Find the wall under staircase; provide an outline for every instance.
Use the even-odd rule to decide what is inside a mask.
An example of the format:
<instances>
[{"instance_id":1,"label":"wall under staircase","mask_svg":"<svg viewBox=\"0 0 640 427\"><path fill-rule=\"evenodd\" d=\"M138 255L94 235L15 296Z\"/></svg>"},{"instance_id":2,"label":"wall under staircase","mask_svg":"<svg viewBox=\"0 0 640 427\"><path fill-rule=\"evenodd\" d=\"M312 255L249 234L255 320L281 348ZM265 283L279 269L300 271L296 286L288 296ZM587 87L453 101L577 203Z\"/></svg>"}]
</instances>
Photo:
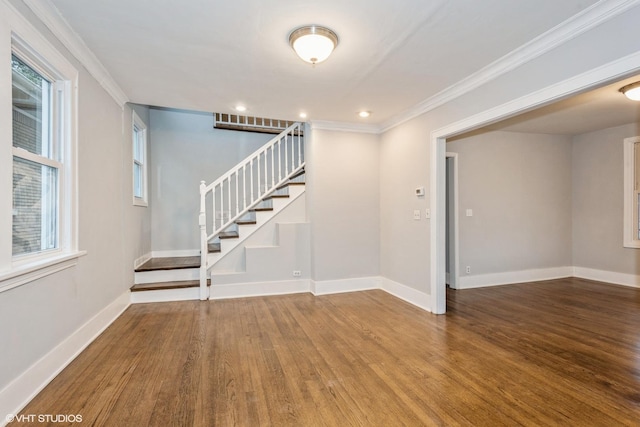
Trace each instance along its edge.
<instances>
[{"instance_id":1,"label":"wall under staircase","mask_svg":"<svg viewBox=\"0 0 640 427\"><path fill-rule=\"evenodd\" d=\"M305 199L304 194L282 211L268 224L255 233L240 247L235 248L227 257L216 264L211 271L212 286L210 288L210 299L230 298L244 296L270 295L308 291L310 275L310 226L305 221Z\"/></svg>"}]
</instances>

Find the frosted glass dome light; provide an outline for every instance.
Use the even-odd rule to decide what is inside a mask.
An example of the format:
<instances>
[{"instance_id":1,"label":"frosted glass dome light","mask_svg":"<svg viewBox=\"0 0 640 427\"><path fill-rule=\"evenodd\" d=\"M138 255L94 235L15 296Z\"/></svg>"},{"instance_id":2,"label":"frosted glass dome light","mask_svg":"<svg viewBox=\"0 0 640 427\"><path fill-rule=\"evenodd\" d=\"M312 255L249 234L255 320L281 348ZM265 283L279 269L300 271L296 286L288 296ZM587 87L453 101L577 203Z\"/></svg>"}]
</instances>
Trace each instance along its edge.
<instances>
[{"instance_id":1,"label":"frosted glass dome light","mask_svg":"<svg viewBox=\"0 0 640 427\"><path fill-rule=\"evenodd\" d=\"M289 41L291 46L300 58L309 63L314 64L322 62L327 59L338 44L338 38L335 32L325 27L315 25L311 25L298 28L292 31L289 37Z\"/></svg>"},{"instance_id":2,"label":"frosted glass dome light","mask_svg":"<svg viewBox=\"0 0 640 427\"><path fill-rule=\"evenodd\" d=\"M622 87L620 90L625 96L631 100L638 101L640 101L640 82L636 82Z\"/></svg>"}]
</instances>

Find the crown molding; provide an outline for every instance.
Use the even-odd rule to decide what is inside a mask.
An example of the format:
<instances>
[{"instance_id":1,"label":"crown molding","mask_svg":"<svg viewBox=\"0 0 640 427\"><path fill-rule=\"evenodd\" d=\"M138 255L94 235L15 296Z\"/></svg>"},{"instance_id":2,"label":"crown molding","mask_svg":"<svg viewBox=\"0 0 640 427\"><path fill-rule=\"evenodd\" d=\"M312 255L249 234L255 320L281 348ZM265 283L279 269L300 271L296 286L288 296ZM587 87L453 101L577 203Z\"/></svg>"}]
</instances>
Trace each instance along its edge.
<instances>
[{"instance_id":1,"label":"crown molding","mask_svg":"<svg viewBox=\"0 0 640 427\"><path fill-rule=\"evenodd\" d=\"M321 130L362 133L377 134L383 133L379 125L372 124L365 124L331 121L322 121L318 120L309 122L312 130Z\"/></svg>"},{"instance_id":2,"label":"crown molding","mask_svg":"<svg viewBox=\"0 0 640 427\"><path fill-rule=\"evenodd\" d=\"M610 62L528 94L468 117L435 130L431 134L432 138L445 138L491 123L543 106L579 93L591 87L610 83L633 74L640 72L640 51L634 53Z\"/></svg>"},{"instance_id":3,"label":"crown molding","mask_svg":"<svg viewBox=\"0 0 640 427\"><path fill-rule=\"evenodd\" d=\"M114 100L121 108L129 101L128 97L125 93L119 86L103 65L82 39L72 28L60 13L50 0L22 0L32 11L49 29L69 51L88 71Z\"/></svg>"},{"instance_id":4,"label":"crown molding","mask_svg":"<svg viewBox=\"0 0 640 427\"><path fill-rule=\"evenodd\" d=\"M420 115L432 110L471 91L565 43L583 33L640 4L640 0L601 0L596 3L514 50L476 72L388 120L380 126L381 132L385 132Z\"/></svg>"}]
</instances>

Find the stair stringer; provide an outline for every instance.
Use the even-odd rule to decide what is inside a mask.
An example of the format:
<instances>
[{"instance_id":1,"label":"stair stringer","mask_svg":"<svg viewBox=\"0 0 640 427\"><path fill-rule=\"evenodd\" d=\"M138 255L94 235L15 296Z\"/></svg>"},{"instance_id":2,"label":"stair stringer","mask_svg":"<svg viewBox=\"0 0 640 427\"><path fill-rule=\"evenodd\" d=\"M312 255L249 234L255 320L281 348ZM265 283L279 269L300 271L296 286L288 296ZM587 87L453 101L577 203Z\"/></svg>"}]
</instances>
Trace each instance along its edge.
<instances>
[{"instance_id":1,"label":"stair stringer","mask_svg":"<svg viewBox=\"0 0 640 427\"><path fill-rule=\"evenodd\" d=\"M257 234L263 233L265 227L271 224L275 224L275 219L290 206L301 198L304 204L305 185L289 185L289 198L273 198L273 211L256 211L256 224L248 225L238 225L238 231L239 237L232 239L221 239L221 252L217 253L209 253L207 257L207 276L209 277L211 273L222 269L227 270L239 271L237 263L229 262L223 262L232 254L238 254L237 249L243 250L245 241L253 236ZM236 265L229 269L228 265ZM276 242L272 238L271 242ZM220 265L224 266L221 269Z\"/></svg>"}]
</instances>

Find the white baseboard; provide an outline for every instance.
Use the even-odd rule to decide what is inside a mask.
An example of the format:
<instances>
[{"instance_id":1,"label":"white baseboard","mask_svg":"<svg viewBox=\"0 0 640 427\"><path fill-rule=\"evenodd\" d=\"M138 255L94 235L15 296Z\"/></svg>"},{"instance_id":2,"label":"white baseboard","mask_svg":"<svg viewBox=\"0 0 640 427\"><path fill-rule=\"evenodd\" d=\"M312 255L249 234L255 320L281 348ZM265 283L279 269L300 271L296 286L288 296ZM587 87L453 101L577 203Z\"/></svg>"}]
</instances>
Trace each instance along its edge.
<instances>
[{"instance_id":1,"label":"white baseboard","mask_svg":"<svg viewBox=\"0 0 640 427\"><path fill-rule=\"evenodd\" d=\"M379 276L373 277L357 278L323 281L315 281L307 279L263 282L238 283L218 285L213 284L210 288L210 300L280 295L310 292L316 295L324 295L380 289L396 297L427 311L431 311L430 296L407 286ZM194 300L199 299L199 287L181 289L135 292L131 292L131 303L143 303Z\"/></svg>"},{"instance_id":2,"label":"white baseboard","mask_svg":"<svg viewBox=\"0 0 640 427\"><path fill-rule=\"evenodd\" d=\"M258 282L218 285L212 285L210 288L210 299L214 300L235 298L292 294L310 292L310 280L289 280L287 281Z\"/></svg>"},{"instance_id":3,"label":"white baseboard","mask_svg":"<svg viewBox=\"0 0 640 427\"><path fill-rule=\"evenodd\" d=\"M381 289L390 294L409 303L426 311L431 312L431 296L427 294L410 287L383 277L381 279Z\"/></svg>"},{"instance_id":4,"label":"white baseboard","mask_svg":"<svg viewBox=\"0 0 640 427\"><path fill-rule=\"evenodd\" d=\"M152 258L152 254L150 253L148 253L138 258L134 261L134 270L136 269L145 263Z\"/></svg>"},{"instance_id":5,"label":"white baseboard","mask_svg":"<svg viewBox=\"0 0 640 427\"><path fill-rule=\"evenodd\" d=\"M458 289L467 289L492 286L530 282L570 277L574 274L574 268L569 266L561 267L527 270L507 272L459 277Z\"/></svg>"},{"instance_id":6,"label":"white baseboard","mask_svg":"<svg viewBox=\"0 0 640 427\"><path fill-rule=\"evenodd\" d=\"M604 282L631 287L640 287L640 276L638 275L600 270L581 267L573 267L573 276L575 277Z\"/></svg>"},{"instance_id":7,"label":"white baseboard","mask_svg":"<svg viewBox=\"0 0 640 427\"><path fill-rule=\"evenodd\" d=\"M155 290L131 292L130 301L133 304L177 301L196 300L200 300L200 287L191 287L189 288Z\"/></svg>"},{"instance_id":8,"label":"white baseboard","mask_svg":"<svg viewBox=\"0 0 640 427\"><path fill-rule=\"evenodd\" d=\"M99 335L115 320L116 320L129 305L129 290L106 307L78 329L4 388L0 393L0 425L4 425L6 414L18 414L41 390L88 346Z\"/></svg>"},{"instance_id":9,"label":"white baseboard","mask_svg":"<svg viewBox=\"0 0 640 427\"><path fill-rule=\"evenodd\" d=\"M190 250L177 250L155 251L151 251L151 257L154 258L183 257L196 256L200 256L200 249L192 249Z\"/></svg>"},{"instance_id":10,"label":"white baseboard","mask_svg":"<svg viewBox=\"0 0 640 427\"><path fill-rule=\"evenodd\" d=\"M311 281L311 286L310 291L315 295L322 295L342 293L377 289L381 289L381 283L380 285L381 277L373 277L355 278L334 280L322 281Z\"/></svg>"}]
</instances>

